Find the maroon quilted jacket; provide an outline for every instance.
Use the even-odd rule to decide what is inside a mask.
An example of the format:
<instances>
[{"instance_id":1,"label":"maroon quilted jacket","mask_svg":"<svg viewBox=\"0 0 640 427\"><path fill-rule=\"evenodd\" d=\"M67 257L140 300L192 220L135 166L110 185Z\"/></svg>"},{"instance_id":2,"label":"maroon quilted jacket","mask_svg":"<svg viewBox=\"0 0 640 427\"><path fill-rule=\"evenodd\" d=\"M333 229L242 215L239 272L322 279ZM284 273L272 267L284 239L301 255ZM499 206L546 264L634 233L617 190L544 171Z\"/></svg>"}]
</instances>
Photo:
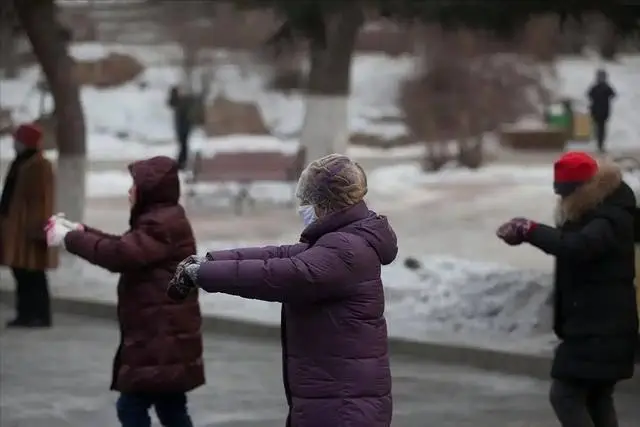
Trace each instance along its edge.
<instances>
[{"instance_id":1,"label":"maroon quilted jacket","mask_svg":"<svg viewBox=\"0 0 640 427\"><path fill-rule=\"evenodd\" d=\"M172 302L166 295L166 289L180 261L197 251L192 229L183 209L178 203L180 191L176 162L166 157L156 157L151 159L134 163L129 167L137 190L137 202L131 213L130 230L121 236L109 235L94 229L69 232L64 241L68 251L96 265L120 274L118 285L118 316L122 338L114 362L112 389L124 392L186 392L205 383L202 353L201 316L196 292L183 303Z\"/></svg>"}]
</instances>

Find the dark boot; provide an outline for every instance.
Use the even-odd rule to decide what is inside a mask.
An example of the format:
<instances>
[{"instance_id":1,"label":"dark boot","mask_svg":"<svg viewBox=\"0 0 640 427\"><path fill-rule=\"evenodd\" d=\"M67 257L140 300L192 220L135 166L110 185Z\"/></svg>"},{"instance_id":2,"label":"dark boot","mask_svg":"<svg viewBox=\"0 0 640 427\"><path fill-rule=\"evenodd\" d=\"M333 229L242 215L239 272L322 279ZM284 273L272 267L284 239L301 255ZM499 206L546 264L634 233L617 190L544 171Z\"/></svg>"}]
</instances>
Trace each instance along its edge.
<instances>
[{"instance_id":1,"label":"dark boot","mask_svg":"<svg viewBox=\"0 0 640 427\"><path fill-rule=\"evenodd\" d=\"M16 319L11 320L6 323L6 327L9 328L14 328L27 327L28 321L24 319L18 318L14 318Z\"/></svg>"}]
</instances>

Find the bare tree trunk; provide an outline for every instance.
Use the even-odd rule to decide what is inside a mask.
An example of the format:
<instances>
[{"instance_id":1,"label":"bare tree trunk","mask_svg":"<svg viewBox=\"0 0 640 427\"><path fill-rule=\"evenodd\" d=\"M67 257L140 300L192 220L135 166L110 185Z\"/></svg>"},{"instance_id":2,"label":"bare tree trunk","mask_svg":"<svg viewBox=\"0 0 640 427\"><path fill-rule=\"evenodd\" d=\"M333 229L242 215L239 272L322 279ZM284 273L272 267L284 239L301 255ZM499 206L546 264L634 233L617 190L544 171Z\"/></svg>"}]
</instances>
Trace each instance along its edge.
<instances>
[{"instance_id":1,"label":"bare tree trunk","mask_svg":"<svg viewBox=\"0 0 640 427\"><path fill-rule=\"evenodd\" d=\"M613 25L610 21L605 21L603 24L602 33L600 36L600 42L599 47L600 53L602 58L606 60L615 60L618 52L620 39L616 33L616 31Z\"/></svg>"},{"instance_id":2,"label":"bare tree trunk","mask_svg":"<svg viewBox=\"0 0 640 427\"><path fill-rule=\"evenodd\" d=\"M85 119L80 101L79 86L74 76L74 64L68 53L61 29L56 17L56 10L53 0L13 0L20 21L32 45L34 53L41 66L54 100L56 129L55 133L59 156L57 171L57 208L65 211L72 220L81 221L84 215L86 168Z\"/></svg>"},{"instance_id":3,"label":"bare tree trunk","mask_svg":"<svg viewBox=\"0 0 640 427\"><path fill-rule=\"evenodd\" d=\"M351 63L358 32L364 20L363 12L357 4L352 5L345 2L345 7L338 12L328 14L324 17L326 26L326 43L322 46L313 43L310 48L310 69L307 81L305 102L306 108L301 133L301 143L306 149L307 161L336 152L345 154L349 138L348 109Z\"/></svg>"},{"instance_id":4,"label":"bare tree trunk","mask_svg":"<svg viewBox=\"0 0 640 427\"><path fill-rule=\"evenodd\" d=\"M0 68L5 78L12 79L18 77L18 70L16 46L15 40L11 32L11 27L0 28Z\"/></svg>"}]
</instances>

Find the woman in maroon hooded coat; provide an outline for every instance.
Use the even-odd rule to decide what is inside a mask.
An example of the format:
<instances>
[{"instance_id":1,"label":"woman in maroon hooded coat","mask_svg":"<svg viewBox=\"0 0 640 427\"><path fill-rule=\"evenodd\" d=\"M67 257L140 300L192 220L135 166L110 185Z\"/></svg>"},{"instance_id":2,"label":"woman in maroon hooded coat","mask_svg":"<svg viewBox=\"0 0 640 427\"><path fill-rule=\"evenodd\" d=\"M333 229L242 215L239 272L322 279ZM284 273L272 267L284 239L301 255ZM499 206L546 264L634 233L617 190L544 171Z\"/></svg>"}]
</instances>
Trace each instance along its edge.
<instances>
[{"instance_id":1,"label":"woman in maroon hooded coat","mask_svg":"<svg viewBox=\"0 0 640 427\"><path fill-rule=\"evenodd\" d=\"M48 238L49 243L64 240L64 246L69 252L110 271L120 273L118 285L118 316L121 334L121 341L114 361L112 389L122 392L117 404L118 416L124 427L150 427L149 408L153 406L162 425L168 427L192 427L187 410L185 393L205 383L202 355L201 317L197 294L193 292L182 305L167 297L166 288L181 260L197 251L192 230L183 208L179 204L180 188L177 162L167 157L155 157L148 160L136 162L128 166L134 182L129 194L131 205L130 230L121 236L109 235L97 230L82 226L73 225L74 231L64 231L60 224L50 226Z\"/></svg>"},{"instance_id":2,"label":"woman in maroon hooded coat","mask_svg":"<svg viewBox=\"0 0 640 427\"><path fill-rule=\"evenodd\" d=\"M289 410L287 425L294 427L389 427L392 416L391 382L381 266L391 263L397 255L397 239L386 218L369 210L363 200L367 191L366 178L362 169L345 156L331 155L313 162L304 172L300 180L297 193L301 203L300 212L305 224L300 243L289 246L240 249L208 253L207 260L187 259L169 289L173 296L185 295L196 284L209 292L220 292L249 298L283 302L282 329L284 380Z\"/></svg>"}]
</instances>

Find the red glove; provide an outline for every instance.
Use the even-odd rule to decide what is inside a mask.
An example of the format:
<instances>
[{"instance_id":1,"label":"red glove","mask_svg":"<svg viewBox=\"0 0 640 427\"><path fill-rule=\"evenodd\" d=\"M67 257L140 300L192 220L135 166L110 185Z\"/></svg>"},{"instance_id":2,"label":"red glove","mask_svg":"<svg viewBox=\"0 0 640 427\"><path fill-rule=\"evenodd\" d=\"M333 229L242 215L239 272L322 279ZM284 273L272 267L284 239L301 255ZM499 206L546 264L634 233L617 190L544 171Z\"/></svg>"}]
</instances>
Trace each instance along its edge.
<instances>
[{"instance_id":1,"label":"red glove","mask_svg":"<svg viewBox=\"0 0 640 427\"><path fill-rule=\"evenodd\" d=\"M517 217L505 223L498 228L496 235L508 244L512 246L519 245L524 242L531 231L536 225L536 223L525 218Z\"/></svg>"}]
</instances>

